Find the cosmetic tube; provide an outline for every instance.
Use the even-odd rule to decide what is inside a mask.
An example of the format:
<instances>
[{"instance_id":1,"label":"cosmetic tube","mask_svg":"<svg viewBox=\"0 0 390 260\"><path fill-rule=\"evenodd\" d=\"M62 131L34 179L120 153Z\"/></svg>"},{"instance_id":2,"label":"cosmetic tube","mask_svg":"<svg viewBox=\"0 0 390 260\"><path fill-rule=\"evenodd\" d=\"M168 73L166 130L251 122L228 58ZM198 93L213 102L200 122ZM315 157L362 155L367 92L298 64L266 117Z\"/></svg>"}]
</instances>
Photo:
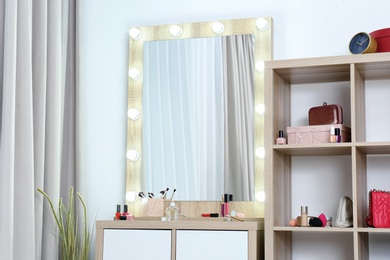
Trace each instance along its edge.
<instances>
[{"instance_id":1,"label":"cosmetic tube","mask_svg":"<svg viewBox=\"0 0 390 260\"><path fill-rule=\"evenodd\" d=\"M229 214L229 194L224 194L224 216L230 215Z\"/></svg>"},{"instance_id":2,"label":"cosmetic tube","mask_svg":"<svg viewBox=\"0 0 390 260\"><path fill-rule=\"evenodd\" d=\"M307 227L308 225L308 207L306 206L301 206L301 227Z\"/></svg>"},{"instance_id":3,"label":"cosmetic tube","mask_svg":"<svg viewBox=\"0 0 390 260\"><path fill-rule=\"evenodd\" d=\"M284 137L283 130L279 130L279 134L277 139L276 137L276 145L285 145L286 143L286 139Z\"/></svg>"},{"instance_id":4,"label":"cosmetic tube","mask_svg":"<svg viewBox=\"0 0 390 260\"><path fill-rule=\"evenodd\" d=\"M221 216L224 217L225 215L225 208L224 199L224 195L222 195L221 204Z\"/></svg>"}]
</instances>

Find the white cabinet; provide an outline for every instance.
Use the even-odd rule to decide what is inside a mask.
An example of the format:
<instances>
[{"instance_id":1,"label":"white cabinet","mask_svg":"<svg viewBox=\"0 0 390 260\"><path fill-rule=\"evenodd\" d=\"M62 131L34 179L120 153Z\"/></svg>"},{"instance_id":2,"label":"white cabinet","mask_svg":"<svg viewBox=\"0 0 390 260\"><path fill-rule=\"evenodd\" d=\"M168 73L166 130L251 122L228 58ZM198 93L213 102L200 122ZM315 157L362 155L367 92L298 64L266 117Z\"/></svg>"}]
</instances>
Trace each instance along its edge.
<instances>
[{"instance_id":1,"label":"white cabinet","mask_svg":"<svg viewBox=\"0 0 390 260\"><path fill-rule=\"evenodd\" d=\"M171 260L171 230L140 230L134 229L130 230L118 229L108 229L104 231L104 244L103 259L142 259L149 260L147 259Z\"/></svg>"},{"instance_id":2,"label":"white cabinet","mask_svg":"<svg viewBox=\"0 0 390 260\"><path fill-rule=\"evenodd\" d=\"M248 259L248 231L215 231L193 230L177 230L176 255L176 260L211 260L220 259L227 260Z\"/></svg>"},{"instance_id":3,"label":"white cabinet","mask_svg":"<svg viewBox=\"0 0 390 260\"><path fill-rule=\"evenodd\" d=\"M160 260L189 260L193 259L212 260L216 259L253 260L263 259L264 242L263 237L263 219L253 219L242 222L234 221L228 222L221 219L211 220L190 219L175 221L161 221L153 219L147 219L131 221L96 221L96 243L95 260L125 259Z\"/></svg>"}]
</instances>

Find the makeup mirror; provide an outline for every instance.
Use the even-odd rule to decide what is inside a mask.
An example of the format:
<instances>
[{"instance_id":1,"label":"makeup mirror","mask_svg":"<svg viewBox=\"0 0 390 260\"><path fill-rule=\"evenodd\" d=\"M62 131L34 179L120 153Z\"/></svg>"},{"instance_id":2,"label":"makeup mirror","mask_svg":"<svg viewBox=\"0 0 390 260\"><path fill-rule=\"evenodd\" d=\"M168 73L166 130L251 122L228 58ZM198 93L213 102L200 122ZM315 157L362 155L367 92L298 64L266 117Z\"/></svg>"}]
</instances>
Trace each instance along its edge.
<instances>
[{"instance_id":1,"label":"makeup mirror","mask_svg":"<svg viewBox=\"0 0 390 260\"><path fill-rule=\"evenodd\" d=\"M253 154L254 170L254 187L256 198L263 201L264 189L263 179L264 171L264 143L263 136L264 120L263 116L264 112L264 98L263 93L264 85L263 62L272 59L272 41L273 23L271 18L266 17L264 18L256 18L190 23L171 25L152 26L131 28L129 32L129 60L128 101L127 157L126 178L126 202L129 203L134 201L139 191L144 190L141 186L143 172L142 171L143 137L142 133L143 127L143 95L144 75L148 73L144 71L144 46L146 42L172 40L180 40L194 38L200 38L215 37L237 35L252 35L253 39L255 69L253 74L254 86L254 114L254 150Z\"/></svg>"}]
</instances>

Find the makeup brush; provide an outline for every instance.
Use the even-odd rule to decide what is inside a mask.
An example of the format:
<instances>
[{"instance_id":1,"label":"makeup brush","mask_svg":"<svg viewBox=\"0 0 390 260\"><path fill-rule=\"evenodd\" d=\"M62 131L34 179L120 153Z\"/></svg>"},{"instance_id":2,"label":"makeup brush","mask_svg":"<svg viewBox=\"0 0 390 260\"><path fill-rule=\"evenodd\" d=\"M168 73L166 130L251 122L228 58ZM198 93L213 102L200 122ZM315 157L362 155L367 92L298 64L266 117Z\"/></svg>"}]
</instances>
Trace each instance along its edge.
<instances>
[{"instance_id":1,"label":"makeup brush","mask_svg":"<svg viewBox=\"0 0 390 260\"><path fill-rule=\"evenodd\" d=\"M161 190L160 193L159 197L162 198L164 196L165 190Z\"/></svg>"},{"instance_id":2,"label":"makeup brush","mask_svg":"<svg viewBox=\"0 0 390 260\"><path fill-rule=\"evenodd\" d=\"M176 187L173 191L172 196L171 194L170 200L172 200L174 195L176 191Z\"/></svg>"},{"instance_id":3,"label":"makeup brush","mask_svg":"<svg viewBox=\"0 0 390 260\"><path fill-rule=\"evenodd\" d=\"M165 193L164 191L163 199L166 199L167 192L169 191L169 188L166 188Z\"/></svg>"}]
</instances>

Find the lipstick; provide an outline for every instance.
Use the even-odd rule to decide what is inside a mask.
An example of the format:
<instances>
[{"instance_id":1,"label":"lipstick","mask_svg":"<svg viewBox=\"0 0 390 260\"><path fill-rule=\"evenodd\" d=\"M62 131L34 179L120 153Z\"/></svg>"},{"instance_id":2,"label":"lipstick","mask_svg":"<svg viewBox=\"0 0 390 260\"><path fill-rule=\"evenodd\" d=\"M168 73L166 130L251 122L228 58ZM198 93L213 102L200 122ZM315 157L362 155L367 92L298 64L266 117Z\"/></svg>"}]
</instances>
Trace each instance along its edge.
<instances>
[{"instance_id":1,"label":"lipstick","mask_svg":"<svg viewBox=\"0 0 390 260\"><path fill-rule=\"evenodd\" d=\"M217 213L204 213L203 212L202 217L213 217L214 218L219 217L219 214Z\"/></svg>"}]
</instances>

